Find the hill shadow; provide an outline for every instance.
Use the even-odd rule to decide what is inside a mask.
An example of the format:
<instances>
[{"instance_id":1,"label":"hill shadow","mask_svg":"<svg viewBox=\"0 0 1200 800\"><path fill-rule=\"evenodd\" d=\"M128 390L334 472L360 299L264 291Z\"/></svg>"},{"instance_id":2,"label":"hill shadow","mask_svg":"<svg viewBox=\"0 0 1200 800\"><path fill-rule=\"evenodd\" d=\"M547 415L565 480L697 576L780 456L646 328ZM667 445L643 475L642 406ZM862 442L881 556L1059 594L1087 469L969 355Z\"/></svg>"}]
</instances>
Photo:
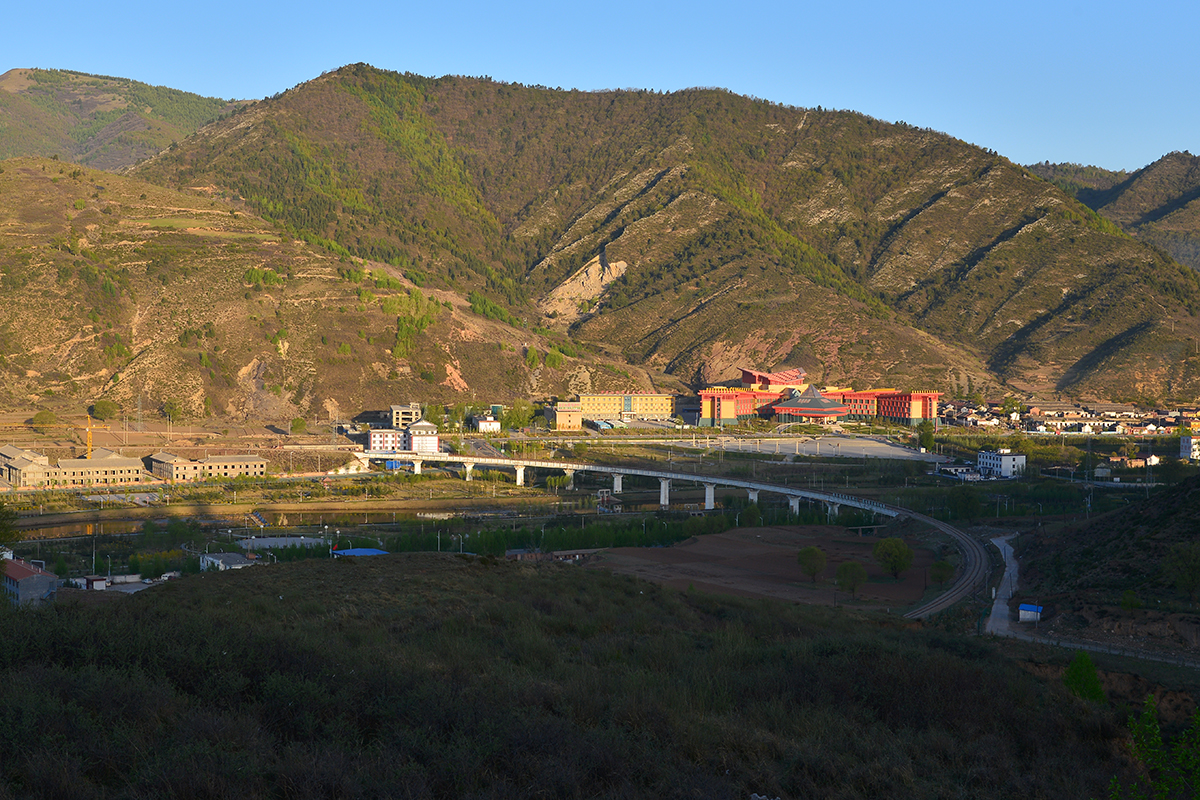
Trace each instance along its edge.
<instances>
[{"instance_id":1,"label":"hill shadow","mask_svg":"<svg viewBox=\"0 0 1200 800\"><path fill-rule=\"evenodd\" d=\"M1101 343L1090 352L1078 360L1065 371L1056 384L1056 391L1063 391L1100 366L1119 351L1131 345L1152 327L1153 321L1147 320L1133 326Z\"/></svg>"}]
</instances>

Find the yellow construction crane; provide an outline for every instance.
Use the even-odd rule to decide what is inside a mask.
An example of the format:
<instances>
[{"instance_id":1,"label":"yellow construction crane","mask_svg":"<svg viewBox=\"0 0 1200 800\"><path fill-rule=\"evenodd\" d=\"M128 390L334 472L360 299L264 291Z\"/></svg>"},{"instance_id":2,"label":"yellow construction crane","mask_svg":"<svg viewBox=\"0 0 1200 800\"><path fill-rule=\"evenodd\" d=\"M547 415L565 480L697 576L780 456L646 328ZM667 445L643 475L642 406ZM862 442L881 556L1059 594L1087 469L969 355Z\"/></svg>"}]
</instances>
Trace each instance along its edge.
<instances>
[{"instance_id":1,"label":"yellow construction crane","mask_svg":"<svg viewBox=\"0 0 1200 800\"><path fill-rule=\"evenodd\" d=\"M86 457L90 459L91 458L93 446L92 431L99 429L109 429L109 425L99 425L93 426L90 414L86 414L87 425L86 426Z\"/></svg>"}]
</instances>

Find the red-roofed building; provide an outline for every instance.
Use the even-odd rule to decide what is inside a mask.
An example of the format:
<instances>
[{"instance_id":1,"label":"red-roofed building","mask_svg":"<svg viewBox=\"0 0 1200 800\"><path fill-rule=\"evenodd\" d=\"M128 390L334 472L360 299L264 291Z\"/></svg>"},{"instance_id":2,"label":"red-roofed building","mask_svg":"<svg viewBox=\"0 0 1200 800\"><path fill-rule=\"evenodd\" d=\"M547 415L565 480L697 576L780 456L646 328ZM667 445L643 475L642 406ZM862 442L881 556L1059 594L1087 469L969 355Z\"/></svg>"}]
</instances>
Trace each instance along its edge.
<instances>
[{"instance_id":1,"label":"red-roofed building","mask_svg":"<svg viewBox=\"0 0 1200 800\"><path fill-rule=\"evenodd\" d=\"M5 559L0 562L0 567L4 572L4 591L13 605L39 605L54 599L58 585L58 577L35 565L19 559Z\"/></svg>"},{"instance_id":2,"label":"red-roofed building","mask_svg":"<svg viewBox=\"0 0 1200 800\"><path fill-rule=\"evenodd\" d=\"M854 420L884 419L913 426L925 420L935 420L938 415L938 392L902 392L891 388L857 391L851 389L829 388L819 392L804 381L805 372L799 368L776 372L766 372L742 368L741 387L710 387L699 392L701 403L699 426L716 427L739 424L753 418L774 418L781 422L804 421L833 421L839 418Z\"/></svg>"},{"instance_id":3,"label":"red-roofed building","mask_svg":"<svg viewBox=\"0 0 1200 800\"><path fill-rule=\"evenodd\" d=\"M851 420L868 420L877 418L909 425L915 425L927 420L936 420L939 415L937 402L942 393L934 392L902 392L891 388L860 391L842 390L827 392L825 396L842 402L850 409L846 417Z\"/></svg>"}]
</instances>

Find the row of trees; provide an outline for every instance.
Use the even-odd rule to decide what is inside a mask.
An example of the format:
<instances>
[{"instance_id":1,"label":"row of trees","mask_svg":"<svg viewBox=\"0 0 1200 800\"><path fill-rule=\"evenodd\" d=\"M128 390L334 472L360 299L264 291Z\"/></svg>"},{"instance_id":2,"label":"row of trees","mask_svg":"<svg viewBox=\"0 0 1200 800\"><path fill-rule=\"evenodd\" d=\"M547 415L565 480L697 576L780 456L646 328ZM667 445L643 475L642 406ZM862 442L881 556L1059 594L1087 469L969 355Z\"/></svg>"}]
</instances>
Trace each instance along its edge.
<instances>
[{"instance_id":1,"label":"row of trees","mask_svg":"<svg viewBox=\"0 0 1200 800\"><path fill-rule=\"evenodd\" d=\"M872 551L873 557L880 566L895 578L910 568L914 557L913 549L899 537L888 537L877 542ZM864 566L856 561L846 561L839 564L836 574L836 582L840 587L854 595L857 589L868 578ZM825 570L827 559L825 552L817 546L808 546L798 551L797 560L802 570L815 584L816 576ZM954 566L946 561L940 560L931 566L930 575L936 583L943 584L954 575Z\"/></svg>"}]
</instances>

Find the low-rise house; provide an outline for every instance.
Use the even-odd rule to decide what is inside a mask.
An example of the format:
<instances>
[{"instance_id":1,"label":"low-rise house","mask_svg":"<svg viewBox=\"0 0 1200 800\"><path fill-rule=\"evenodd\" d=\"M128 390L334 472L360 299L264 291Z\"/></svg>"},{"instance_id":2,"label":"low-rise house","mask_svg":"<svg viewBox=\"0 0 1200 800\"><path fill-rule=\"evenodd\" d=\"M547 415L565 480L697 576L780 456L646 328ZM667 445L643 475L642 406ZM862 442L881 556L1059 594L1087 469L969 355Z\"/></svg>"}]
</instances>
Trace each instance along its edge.
<instances>
[{"instance_id":1,"label":"low-rise house","mask_svg":"<svg viewBox=\"0 0 1200 800\"><path fill-rule=\"evenodd\" d=\"M56 596L59 583L58 577L34 563L15 558L0 560L0 566L4 575L4 590L13 606L39 605L52 601Z\"/></svg>"},{"instance_id":2,"label":"low-rise house","mask_svg":"<svg viewBox=\"0 0 1200 800\"><path fill-rule=\"evenodd\" d=\"M472 416L471 421L472 426L477 432L488 434L501 432L501 422L489 414L485 416Z\"/></svg>"},{"instance_id":3,"label":"low-rise house","mask_svg":"<svg viewBox=\"0 0 1200 800\"><path fill-rule=\"evenodd\" d=\"M200 556L201 570L223 571L233 569L240 569L251 566L255 563L242 554L234 553L205 553Z\"/></svg>"}]
</instances>

